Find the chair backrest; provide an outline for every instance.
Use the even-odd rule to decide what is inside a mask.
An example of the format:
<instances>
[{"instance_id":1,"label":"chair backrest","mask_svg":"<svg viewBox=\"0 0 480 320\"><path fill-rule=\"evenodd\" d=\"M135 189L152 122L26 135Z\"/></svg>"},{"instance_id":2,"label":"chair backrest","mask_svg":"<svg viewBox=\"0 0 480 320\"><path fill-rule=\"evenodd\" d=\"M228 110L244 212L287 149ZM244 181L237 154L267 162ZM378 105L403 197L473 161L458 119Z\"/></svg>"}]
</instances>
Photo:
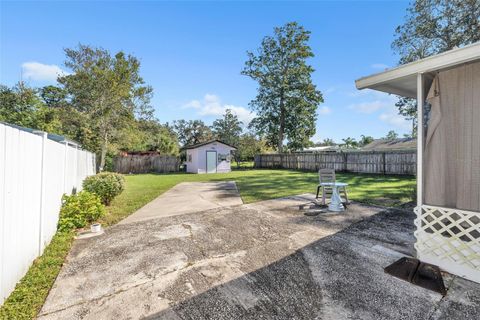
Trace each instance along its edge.
<instances>
[{"instance_id":1,"label":"chair backrest","mask_svg":"<svg viewBox=\"0 0 480 320\"><path fill-rule=\"evenodd\" d=\"M334 169L320 169L319 172L319 181L320 183L329 182L336 182L335 171Z\"/></svg>"}]
</instances>

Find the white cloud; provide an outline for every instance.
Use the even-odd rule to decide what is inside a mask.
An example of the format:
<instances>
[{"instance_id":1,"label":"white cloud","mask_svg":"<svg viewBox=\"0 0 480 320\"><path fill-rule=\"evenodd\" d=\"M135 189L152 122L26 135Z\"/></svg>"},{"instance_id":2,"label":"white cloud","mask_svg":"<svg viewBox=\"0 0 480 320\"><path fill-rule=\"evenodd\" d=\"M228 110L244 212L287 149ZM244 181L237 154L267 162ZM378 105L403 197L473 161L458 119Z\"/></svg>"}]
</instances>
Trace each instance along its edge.
<instances>
[{"instance_id":1,"label":"white cloud","mask_svg":"<svg viewBox=\"0 0 480 320\"><path fill-rule=\"evenodd\" d=\"M331 113L332 112L330 108L327 106L322 106L318 108L318 113L321 115L327 115Z\"/></svg>"},{"instance_id":2,"label":"white cloud","mask_svg":"<svg viewBox=\"0 0 480 320\"><path fill-rule=\"evenodd\" d=\"M397 100L395 96L385 93L368 89L367 90L357 91L350 92L348 95L360 101L349 105L348 108L357 112L361 113L370 114L380 110L383 110L394 107Z\"/></svg>"},{"instance_id":3,"label":"white cloud","mask_svg":"<svg viewBox=\"0 0 480 320\"><path fill-rule=\"evenodd\" d=\"M391 110L380 114L379 119L384 122L392 126L402 129L406 130L410 130L411 128L411 122L408 121L402 116L397 113L396 110Z\"/></svg>"},{"instance_id":4,"label":"white cloud","mask_svg":"<svg viewBox=\"0 0 480 320\"><path fill-rule=\"evenodd\" d=\"M382 63L375 63L370 66L374 69L378 69L383 70L388 69L391 67L387 65Z\"/></svg>"},{"instance_id":5,"label":"white cloud","mask_svg":"<svg viewBox=\"0 0 480 320\"><path fill-rule=\"evenodd\" d=\"M379 120L395 128L403 130L411 130L411 123L402 116L398 114L398 110L395 104L398 101L396 96L383 93L371 90L366 90L362 91L353 92L349 95L357 99L361 100L361 102L350 104L348 108L359 113L377 115Z\"/></svg>"},{"instance_id":6,"label":"white cloud","mask_svg":"<svg viewBox=\"0 0 480 320\"><path fill-rule=\"evenodd\" d=\"M327 89L323 90L322 91L323 94L327 94L335 92L337 89L338 88L331 86L333 87L328 87Z\"/></svg>"},{"instance_id":7,"label":"white cloud","mask_svg":"<svg viewBox=\"0 0 480 320\"><path fill-rule=\"evenodd\" d=\"M369 114L379 110L383 108L388 107L389 103L389 102L386 101L376 100L374 101L364 102L352 104L348 106L348 108L358 112L360 113L364 113Z\"/></svg>"},{"instance_id":8,"label":"white cloud","mask_svg":"<svg viewBox=\"0 0 480 320\"><path fill-rule=\"evenodd\" d=\"M200 101L196 100L193 100L189 102L183 106L183 108L187 108L200 109L202 105Z\"/></svg>"},{"instance_id":9,"label":"white cloud","mask_svg":"<svg viewBox=\"0 0 480 320\"><path fill-rule=\"evenodd\" d=\"M37 62L26 62L22 64L22 73L24 78L29 80L36 81L55 82L58 76L69 74L66 71L62 70L59 66L55 65L50 65L44 64Z\"/></svg>"},{"instance_id":10,"label":"white cloud","mask_svg":"<svg viewBox=\"0 0 480 320\"><path fill-rule=\"evenodd\" d=\"M228 104L223 104L218 96L213 94L206 94L202 101L198 100L192 100L185 104L182 108L186 108L195 109L200 116L221 116L225 114L226 109L230 109L234 114L238 116L239 120L243 122L246 126L256 115L247 109L241 106L230 105Z\"/></svg>"}]
</instances>

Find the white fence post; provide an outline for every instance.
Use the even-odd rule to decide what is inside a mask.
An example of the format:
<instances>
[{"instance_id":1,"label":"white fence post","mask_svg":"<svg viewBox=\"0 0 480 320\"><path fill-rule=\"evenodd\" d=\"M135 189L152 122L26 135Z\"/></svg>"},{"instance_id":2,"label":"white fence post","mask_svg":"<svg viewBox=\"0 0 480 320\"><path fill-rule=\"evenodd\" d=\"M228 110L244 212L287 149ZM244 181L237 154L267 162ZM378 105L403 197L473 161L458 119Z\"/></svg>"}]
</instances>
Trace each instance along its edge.
<instances>
[{"instance_id":1,"label":"white fence post","mask_svg":"<svg viewBox=\"0 0 480 320\"><path fill-rule=\"evenodd\" d=\"M5 221L6 217L5 210L6 209L5 196L6 191L5 184L5 177L6 165L5 167L7 149L6 142L6 129L4 126L0 126L0 151L3 151L0 154L0 218L0 291L3 295L4 289L2 289L8 285L4 279L4 271L5 249L5 228L6 230ZM3 304L3 299L0 300Z\"/></svg>"},{"instance_id":2,"label":"white fence post","mask_svg":"<svg viewBox=\"0 0 480 320\"><path fill-rule=\"evenodd\" d=\"M74 167L73 165L74 170L72 170L73 174L73 180L74 188L75 192L77 192L78 186L78 148L76 144L75 146L75 150L74 155L75 153L74 160Z\"/></svg>"},{"instance_id":3,"label":"white fence post","mask_svg":"<svg viewBox=\"0 0 480 320\"><path fill-rule=\"evenodd\" d=\"M61 204L61 198L64 193L71 194L72 188L81 185L83 179L95 172L94 164L89 161L86 165L80 164L87 156L93 158L93 154L83 151L65 141L60 142L50 139L46 132L0 123L0 306L15 287L16 283L24 276L34 259L41 254L56 232ZM78 155L77 152L84 152L86 156Z\"/></svg>"},{"instance_id":4,"label":"white fence post","mask_svg":"<svg viewBox=\"0 0 480 320\"><path fill-rule=\"evenodd\" d=\"M40 199L39 222L39 236L38 251L38 255L41 255L43 251L44 223L45 205L45 182L46 178L45 176L46 158L46 154L47 132L35 132L42 135L42 139L41 174L41 182Z\"/></svg>"},{"instance_id":5,"label":"white fence post","mask_svg":"<svg viewBox=\"0 0 480 320\"><path fill-rule=\"evenodd\" d=\"M64 152L64 171L63 169L64 174L63 181L64 181L63 188L64 192L67 193L66 186L67 188L67 177L68 159L68 142L66 141L64 141L64 147L65 145Z\"/></svg>"}]
</instances>

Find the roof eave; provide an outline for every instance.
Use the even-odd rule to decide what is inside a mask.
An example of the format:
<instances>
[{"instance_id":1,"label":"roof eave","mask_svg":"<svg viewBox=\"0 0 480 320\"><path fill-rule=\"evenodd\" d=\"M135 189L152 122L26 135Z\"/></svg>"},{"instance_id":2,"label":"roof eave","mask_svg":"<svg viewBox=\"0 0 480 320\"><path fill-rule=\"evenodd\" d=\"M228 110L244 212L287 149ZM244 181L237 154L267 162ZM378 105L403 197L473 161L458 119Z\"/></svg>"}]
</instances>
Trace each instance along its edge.
<instances>
[{"instance_id":1,"label":"roof eave","mask_svg":"<svg viewBox=\"0 0 480 320\"><path fill-rule=\"evenodd\" d=\"M367 88L400 95L405 96L415 97L417 91L408 90L403 87L395 86L395 80L403 79L405 83L412 81L416 81L416 75L419 74L434 72L471 62L476 60L480 60L480 42L479 42L460 48L454 49L410 63L382 72L357 79L355 82L357 89L367 89Z\"/></svg>"},{"instance_id":2,"label":"roof eave","mask_svg":"<svg viewBox=\"0 0 480 320\"><path fill-rule=\"evenodd\" d=\"M211 143L217 142L229 147L235 150L237 150L237 148L233 146L221 141L222 140L214 139L216 140L206 141L208 142L199 143L195 145L187 146L181 148L181 150L185 150L194 149L207 145Z\"/></svg>"}]
</instances>

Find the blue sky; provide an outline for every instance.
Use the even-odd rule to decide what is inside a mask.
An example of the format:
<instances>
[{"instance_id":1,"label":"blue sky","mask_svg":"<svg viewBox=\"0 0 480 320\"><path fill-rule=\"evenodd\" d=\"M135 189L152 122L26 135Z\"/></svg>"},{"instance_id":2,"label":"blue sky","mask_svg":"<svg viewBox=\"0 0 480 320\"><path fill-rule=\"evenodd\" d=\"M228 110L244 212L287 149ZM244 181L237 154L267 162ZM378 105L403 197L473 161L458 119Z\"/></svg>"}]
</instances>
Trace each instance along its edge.
<instances>
[{"instance_id":1,"label":"blue sky","mask_svg":"<svg viewBox=\"0 0 480 320\"><path fill-rule=\"evenodd\" d=\"M370 91L356 91L353 80L395 65L398 60L390 48L396 26L403 23L408 1L264 2L112 2L2 2L0 8L0 83L13 86L21 77L34 87L54 83L55 75L65 69L63 48L75 47L79 43L104 47L113 53L120 50L133 54L142 61L141 73L146 82L154 88L153 104L160 122L171 122L177 119L202 119L209 125L227 108L233 109L243 121L248 121L253 115L249 114L248 103L256 95L256 82L240 74L246 59L246 50L256 50L264 36L272 33L273 28L295 20L312 32L310 44L316 56L309 61L316 70L312 78L323 94L325 102L318 109L317 133L312 140L317 141L327 137L338 141L349 136L357 138L362 134L382 137L391 129L401 134L409 132L410 124L397 115L394 105L395 97Z\"/></svg>"}]
</instances>

